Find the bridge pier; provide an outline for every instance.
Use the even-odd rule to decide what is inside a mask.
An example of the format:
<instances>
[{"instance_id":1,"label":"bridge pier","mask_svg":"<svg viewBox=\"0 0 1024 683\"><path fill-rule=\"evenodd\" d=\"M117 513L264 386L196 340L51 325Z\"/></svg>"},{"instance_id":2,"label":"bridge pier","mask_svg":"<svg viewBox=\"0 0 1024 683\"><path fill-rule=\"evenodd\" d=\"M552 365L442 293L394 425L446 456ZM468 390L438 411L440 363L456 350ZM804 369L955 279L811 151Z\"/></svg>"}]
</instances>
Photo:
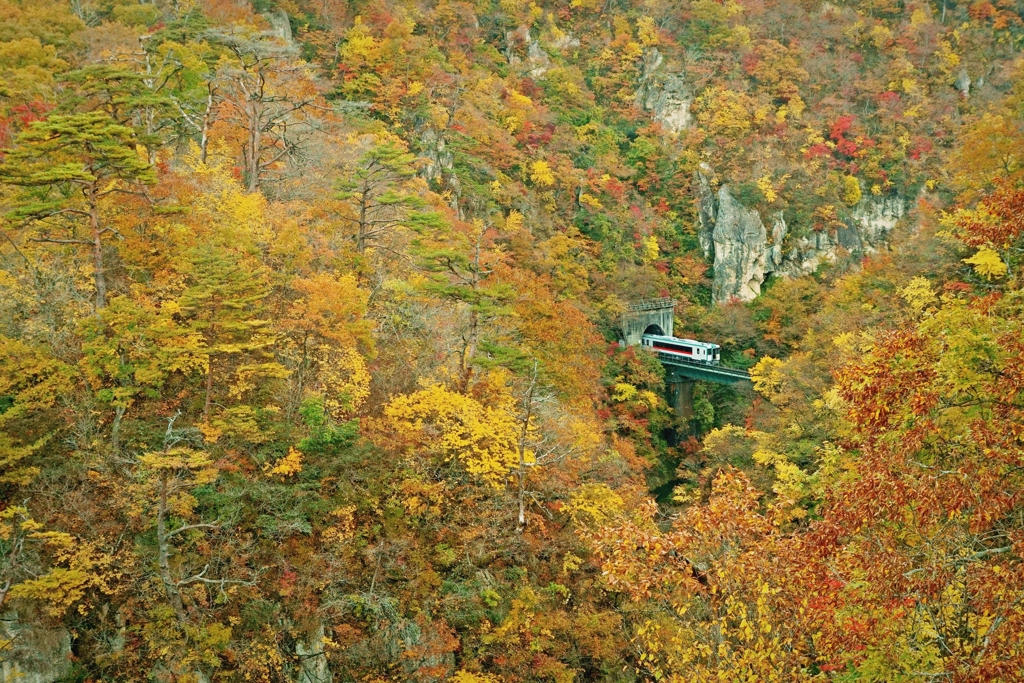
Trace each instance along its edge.
<instances>
[{"instance_id":1,"label":"bridge pier","mask_svg":"<svg viewBox=\"0 0 1024 683\"><path fill-rule=\"evenodd\" d=\"M677 421L677 426L676 430L679 437L693 436L695 432L693 398L694 381L692 380L670 374L666 379L666 387L668 402L675 412Z\"/></svg>"}]
</instances>

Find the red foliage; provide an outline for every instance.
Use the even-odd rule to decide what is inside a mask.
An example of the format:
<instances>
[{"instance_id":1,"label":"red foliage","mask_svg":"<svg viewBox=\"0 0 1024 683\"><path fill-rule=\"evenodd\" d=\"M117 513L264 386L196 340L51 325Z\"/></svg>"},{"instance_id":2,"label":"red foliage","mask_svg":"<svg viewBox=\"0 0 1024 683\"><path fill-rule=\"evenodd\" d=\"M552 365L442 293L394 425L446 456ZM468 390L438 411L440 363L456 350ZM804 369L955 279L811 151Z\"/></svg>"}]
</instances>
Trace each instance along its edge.
<instances>
[{"instance_id":1,"label":"red foliage","mask_svg":"<svg viewBox=\"0 0 1024 683\"><path fill-rule=\"evenodd\" d=\"M958 236L970 246L992 245L998 248L1024 237L1024 189L1017 188L1004 181L1000 183L994 191L979 204L984 212L994 216L995 220L981 216L976 211L963 215L957 220Z\"/></svg>"},{"instance_id":2,"label":"red foliage","mask_svg":"<svg viewBox=\"0 0 1024 683\"><path fill-rule=\"evenodd\" d=\"M853 115L844 115L839 117L832 126L829 134L831 139L839 141L851 128L855 119Z\"/></svg>"},{"instance_id":3,"label":"red foliage","mask_svg":"<svg viewBox=\"0 0 1024 683\"><path fill-rule=\"evenodd\" d=\"M857 144L853 141L840 137L837 140L837 144L836 148L838 152L847 156L855 156L859 150Z\"/></svg>"},{"instance_id":4,"label":"red foliage","mask_svg":"<svg viewBox=\"0 0 1024 683\"><path fill-rule=\"evenodd\" d=\"M992 18L997 14L997 10L988 0L975 3L968 8L968 13L970 17L976 20L983 20Z\"/></svg>"},{"instance_id":5,"label":"red foliage","mask_svg":"<svg viewBox=\"0 0 1024 683\"><path fill-rule=\"evenodd\" d=\"M877 95L876 98L879 104L883 106L894 106L900 102L901 98L898 93L891 91L887 91Z\"/></svg>"},{"instance_id":6,"label":"red foliage","mask_svg":"<svg viewBox=\"0 0 1024 683\"><path fill-rule=\"evenodd\" d=\"M823 143L819 143L811 146L805 151L805 156L808 160L816 157L827 156L831 155L831 149Z\"/></svg>"},{"instance_id":7,"label":"red foliage","mask_svg":"<svg viewBox=\"0 0 1024 683\"><path fill-rule=\"evenodd\" d=\"M741 65L745 73L749 75L753 75L754 71L761 60L759 56L756 52L751 51L744 55L741 60Z\"/></svg>"},{"instance_id":8,"label":"red foliage","mask_svg":"<svg viewBox=\"0 0 1024 683\"><path fill-rule=\"evenodd\" d=\"M933 143L929 139L922 137L917 137L908 152L911 159L918 160L922 154L927 154L933 150Z\"/></svg>"}]
</instances>

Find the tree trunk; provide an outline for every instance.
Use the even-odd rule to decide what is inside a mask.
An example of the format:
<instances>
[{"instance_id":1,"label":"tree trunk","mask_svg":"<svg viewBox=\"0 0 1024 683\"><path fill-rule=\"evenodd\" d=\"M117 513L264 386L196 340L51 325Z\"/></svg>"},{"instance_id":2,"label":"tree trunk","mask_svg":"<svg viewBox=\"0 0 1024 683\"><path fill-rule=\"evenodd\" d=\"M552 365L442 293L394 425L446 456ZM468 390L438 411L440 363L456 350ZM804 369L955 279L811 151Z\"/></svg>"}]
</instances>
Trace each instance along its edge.
<instances>
[{"instance_id":1,"label":"tree trunk","mask_svg":"<svg viewBox=\"0 0 1024 683\"><path fill-rule=\"evenodd\" d=\"M363 191L360 200L360 213L356 243L357 253L361 254L365 252L367 237L367 206L369 199L369 189L364 185Z\"/></svg>"},{"instance_id":2,"label":"tree trunk","mask_svg":"<svg viewBox=\"0 0 1024 683\"><path fill-rule=\"evenodd\" d=\"M115 407L115 417L112 424L111 433L111 444L112 450L116 453L119 449L119 435L120 427L124 413L126 412L126 407L122 405Z\"/></svg>"},{"instance_id":3,"label":"tree trunk","mask_svg":"<svg viewBox=\"0 0 1024 683\"><path fill-rule=\"evenodd\" d=\"M97 192L99 191L95 182L88 187L89 212L93 254L95 293L95 307L97 311L105 307L107 287L106 283L103 258L102 230L100 223Z\"/></svg>"},{"instance_id":4,"label":"tree trunk","mask_svg":"<svg viewBox=\"0 0 1024 683\"><path fill-rule=\"evenodd\" d=\"M204 406L202 416L202 420L204 424L209 424L212 404L213 372L214 356L212 348L217 338L216 327L214 323L219 307L217 304L210 304L209 315L210 325L207 334L207 342L208 346L211 350L208 356L207 363L207 372L205 380L205 391Z\"/></svg>"},{"instance_id":5,"label":"tree trunk","mask_svg":"<svg viewBox=\"0 0 1024 683\"><path fill-rule=\"evenodd\" d=\"M256 106L252 105L250 112L249 129L245 157L247 180L247 187L249 192L257 192L260 187L260 169L259 165L260 151L260 134L259 113Z\"/></svg>"},{"instance_id":6,"label":"tree trunk","mask_svg":"<svg viewBox=\"0 0 1024 683\"><path fill-rule=\"evenodd\" d=\"M166 527L167 505L167 492L168 484L165 477L161 481L160 495L157 513L158 561L161 578L164 584L166 593L180 622L185 623L188 619L178 587L171 574L169 563L170 545Z\"/></svg>"},{"instance_id":7,"label":"tree trunk","mask_svg":"<svg viewBox=\"0 0 1024 683\"><path fill-rule=\"evenodd\" d=\"M208 84L208 92L207 101L200 133L200 159L202 164L206 165L208 153L209 135L209 129L213 120L213 102L214 92L213 83Z\"/></svg>"},{"instance_id":8,"label":"tree trunk","mask_svg":"<svg viewBox=\"0 0 1024 683\"><path fill-rule=\"evenodd\" d=\"M525 508L525 486L526 466L525 453L529 432L530 422L532 418L533 399L537 381L538 365L535 359L531 381L524 400L524 409L518 447L517 495L518 499L518 518L517 531L521 533L526 529Z\"/></svg>"},{"instance_id":9,"label":"tree trunk","mask_svg":"<svg viewBox=\"0 0 1024 683\"><path fill-rule=\"evenodd\" d=\"M212 400L213 372L213 359L211 355L208 361L208 365L205 386L205 396L204 407L202 416L204 425L209 423Z\"/></svg>"}]
</instances>

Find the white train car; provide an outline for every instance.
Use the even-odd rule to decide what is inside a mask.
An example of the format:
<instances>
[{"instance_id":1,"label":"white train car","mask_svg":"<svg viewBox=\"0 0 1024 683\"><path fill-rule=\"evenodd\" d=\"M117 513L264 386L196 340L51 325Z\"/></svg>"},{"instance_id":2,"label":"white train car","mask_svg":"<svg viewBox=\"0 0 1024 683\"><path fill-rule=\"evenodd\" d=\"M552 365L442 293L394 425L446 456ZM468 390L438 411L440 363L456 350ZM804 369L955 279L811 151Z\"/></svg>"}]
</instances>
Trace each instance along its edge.
<instances>
[{"instance_id":1,"label":"white train car","mask_svg":"<svg viewBox=\"0 0 1024 683\"><path fill-rule=\"evenodd\" d=\"M720 345L689 339L685 339L659 335L645 334L641 340L641 345L656 352L668 354L697 363L712 365L718 365L720 361Z\"/></svg>"}]
</instances>

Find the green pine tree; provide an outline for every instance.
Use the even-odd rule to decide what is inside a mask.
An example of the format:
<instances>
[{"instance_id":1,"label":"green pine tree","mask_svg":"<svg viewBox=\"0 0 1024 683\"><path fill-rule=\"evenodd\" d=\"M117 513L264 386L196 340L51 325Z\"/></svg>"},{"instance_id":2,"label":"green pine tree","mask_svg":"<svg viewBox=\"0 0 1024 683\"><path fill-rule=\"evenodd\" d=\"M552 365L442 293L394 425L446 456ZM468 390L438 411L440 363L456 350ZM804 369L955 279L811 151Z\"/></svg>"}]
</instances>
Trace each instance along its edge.
<instances>
[{"instance_id":1,"label":"green pine tree","mask_svg":"<svg viewBox=\"0 0 1024 683\"><path fill-rule=\"evenodd\" d=\"M225 249L205 244L190 251L188 261L189 285L178 300L184 315L191 320L190 327L204 338L202 354L206 356L205 392L202 419L205 424L210 422L216 377L229 370L228 358L243 357L257 362L248 364L238 363L235 371L251 376L279 375L283 369L278 364L263 362L261 351L273 341L265 332L270 323L264 316L269 287L264 273Z\"/></svg>"},{"instance_id":2,"label":"green pine tree","mask_svg":"<svg viewBox=\"0 0 1024 683\"><path fill-rule=\"evenodd\" d=\"M34 122L16 138L14 149L6 150L4 162L0 167L0 182L23 188L12 211L7 214L8 220L29 230L29 241L85 247L91 251L95 292L95 306L98 311L105 306L107 290L104 260L104 241L116 232L106 219L104 198L116 193L137 192L140 185L155 183L157 179L152 168L137 152L135 135L131 128L117 124L105 113L93 112L68 115L54 115L43 121Z\"/></svg>"}]
</instances>

